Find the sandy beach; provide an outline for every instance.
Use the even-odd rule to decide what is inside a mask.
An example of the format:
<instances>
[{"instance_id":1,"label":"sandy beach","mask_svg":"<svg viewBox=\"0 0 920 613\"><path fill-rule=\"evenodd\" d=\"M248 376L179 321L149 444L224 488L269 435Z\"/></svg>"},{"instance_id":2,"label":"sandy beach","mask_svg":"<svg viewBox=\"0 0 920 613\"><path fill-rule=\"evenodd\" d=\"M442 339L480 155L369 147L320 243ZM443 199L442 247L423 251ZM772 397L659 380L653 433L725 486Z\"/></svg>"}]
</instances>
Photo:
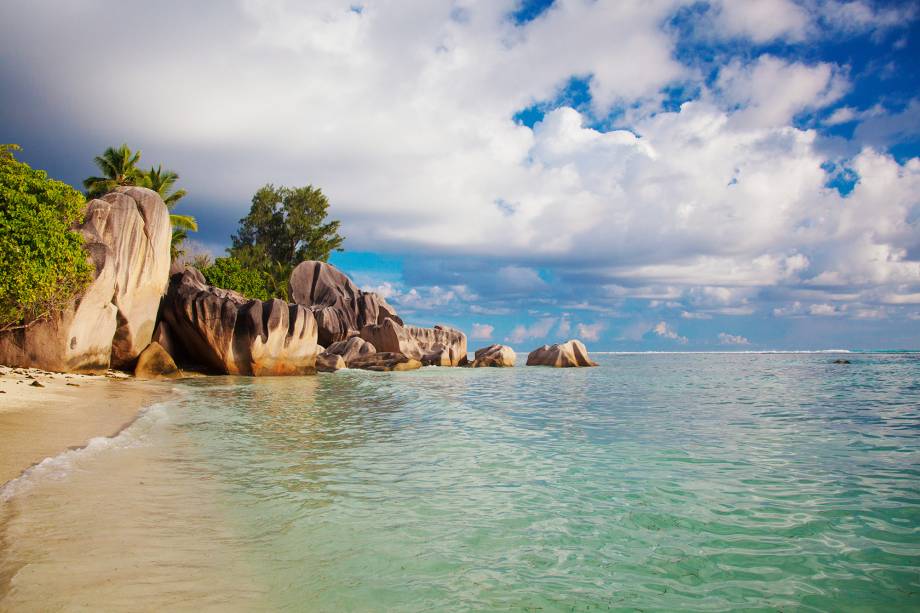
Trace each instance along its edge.
<instances>
[{"instance_id":1,"label":"sandy beach","mask_svg":"<svg viewBox=\"0 0 920 613\"><path fill-rule=\"evenodd\" d=\"M172 384L168 382L139 381L122 373L111 372L106 375L86 375L53 373L35 369L23 369L0 366L0 485L15 478L32 465L69 449L83 446L94 437L115 435L135 418L142 408L168 397Z\"/></svg>"}]
</instances>

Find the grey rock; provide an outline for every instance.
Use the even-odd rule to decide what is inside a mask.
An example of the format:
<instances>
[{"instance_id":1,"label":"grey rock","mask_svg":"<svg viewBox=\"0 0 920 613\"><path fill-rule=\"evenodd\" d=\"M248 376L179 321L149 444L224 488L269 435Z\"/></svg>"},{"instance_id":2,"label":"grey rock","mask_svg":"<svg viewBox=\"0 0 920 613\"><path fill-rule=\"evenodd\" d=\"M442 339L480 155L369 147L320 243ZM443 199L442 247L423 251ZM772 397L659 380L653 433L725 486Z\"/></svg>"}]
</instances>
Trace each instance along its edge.
<instances>
[{"instance_id":1,"label":"grey rock","mask_svg":"<svg viewBox=\"0 0 920 613\"><path fill-rule=\"evenodd\" d=\"M544 345L528 354L527 366L575 367L598 366L588 356L587 348L579 340L571 340L565 343L550 345Z\"/></svg>"},{"instance_id":2,"label":"grey rock","mask_svg":"<svg viewBox=\"0 0 920 613\"><path fill-rule=\"evenodd\" d=\"M0 362L16 366L39 367L49 371L103 373L110 367L131 368L141 351L150 342L161 298L166 288L170 261L170 228L168 208L153 190L136 187L118 187L116 191L88 202L85 222L76 229L83 234L88 257L94 266L94 277L90 285L63 310L25 330L13 331L0 336Z\"/></svg>"},{"instance_id":3,"label":"grey rock","mask_svg":"<svg viewBox=\"0 0 920 613\"><path fill-rule=\"evenodd\" d=\"M162 322L168 327L166 333L177 343L181 344L181 353L191 362L225 374L252 375L294 375L314 373L318 351L316 323L312 313L305 307L275 299L270 301L248 300L236 292L208 286L201 273L192 267L173 276L161 311Z\"/></svg>"},{"instance_id":4,"label":"grey rock","mask_svg":"<svg viewBox=\"0 0 920 613\"><path fill-rule=\"evenodd\" d=\"M499 344L495 344L476 350L471 367L514 367L516 359L516 354L513 349L507 346Z\"/></svg>"},{"instance_id":5,"label":"grey rock","mask_svg":"<svg viewBox=\"0 0 920 613\"><path fill-rule=\"evenodd\" d=\"M323 346L328 346L357 335L364 326L379 324L388 319L402 325L401 320L389 304L377 294L361 290L342 272L328 263L316 261L305 261L296 266L291 275L289 283L290 298L297 304L307 307L314 312L318 330L318 342Z\"/></svg>"}]
</instances>

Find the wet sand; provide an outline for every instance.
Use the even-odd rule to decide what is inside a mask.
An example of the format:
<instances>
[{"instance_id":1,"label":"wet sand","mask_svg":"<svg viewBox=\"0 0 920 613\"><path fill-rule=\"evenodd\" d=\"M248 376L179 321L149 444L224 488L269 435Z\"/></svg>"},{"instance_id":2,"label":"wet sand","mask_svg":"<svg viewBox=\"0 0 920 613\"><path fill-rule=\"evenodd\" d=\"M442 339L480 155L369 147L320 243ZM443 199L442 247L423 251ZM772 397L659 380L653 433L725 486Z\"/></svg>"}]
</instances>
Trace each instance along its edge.
<instances>
[{"instance_id":1,"label":"wet sand","mask_svg":"<svg viewBox=\"0 0 920 613\"><path fill-rule=\"evenodd\" d=\"M47 458L55 456L69 449L83 447L92 437L112 437L135 419L141 409L171 396L171 382L138 381L126 375L113 373L104 376L51 373L37 369L20 369L0 366L0 472L0 485L18 477L23 471Z\"/></svg>"}]
</instances>

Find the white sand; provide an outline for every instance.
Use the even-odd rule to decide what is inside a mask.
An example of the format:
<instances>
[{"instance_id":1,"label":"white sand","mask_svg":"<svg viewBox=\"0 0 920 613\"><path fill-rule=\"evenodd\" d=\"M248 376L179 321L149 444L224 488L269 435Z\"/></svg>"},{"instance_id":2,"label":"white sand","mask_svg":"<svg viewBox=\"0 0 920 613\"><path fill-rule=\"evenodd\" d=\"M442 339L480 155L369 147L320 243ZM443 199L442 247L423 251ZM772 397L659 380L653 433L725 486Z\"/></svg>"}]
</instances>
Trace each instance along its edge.
<instances>
[{"instance_id":1,"label":"white sand","mask_svg":"<svg viewBox=\"0 0 920 613\"><path fill-rule=\"evenodd\" d=\"M54 456L68 449L83 446L92 438L99 436L113 436L133 420L141 409L168 396L172 383L140 381L121 373L111 372L104 376L51 373L37 369L23 369L0 366L0 485L16 477L24 470L48 457Z\"/></svg>"}]
</instances>

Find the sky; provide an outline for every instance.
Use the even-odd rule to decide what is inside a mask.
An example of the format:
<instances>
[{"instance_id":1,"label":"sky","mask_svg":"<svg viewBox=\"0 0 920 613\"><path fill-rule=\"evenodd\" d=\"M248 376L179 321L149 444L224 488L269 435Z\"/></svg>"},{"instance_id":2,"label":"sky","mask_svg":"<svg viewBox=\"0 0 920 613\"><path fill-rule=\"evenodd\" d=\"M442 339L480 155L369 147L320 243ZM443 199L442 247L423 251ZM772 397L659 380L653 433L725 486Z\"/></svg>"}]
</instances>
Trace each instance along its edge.
<instances>
[{"instance_id":1,"label":"sky","mask_svg":"<svg viewBox=\"0 0 920 613\"><path fill-rule=\"evenodd\" d=\"M221 255L256 190L264 184L320 187L330 200L330 217L341 220L345 250L331 259L365 289L380 292L409 323L454 325L467 332L472 349L498 341L524 352L542 344L579 337L594 351L920 349L920 3L861 0L601 0L201 1L49 0L0 3L0 141L23 145L22 160L76 186L95 171L91 158L122 141L142 151L142 162L176 169L188 194L176 211L199 218L194 248Z\"/></svg>"}]
</instances>

